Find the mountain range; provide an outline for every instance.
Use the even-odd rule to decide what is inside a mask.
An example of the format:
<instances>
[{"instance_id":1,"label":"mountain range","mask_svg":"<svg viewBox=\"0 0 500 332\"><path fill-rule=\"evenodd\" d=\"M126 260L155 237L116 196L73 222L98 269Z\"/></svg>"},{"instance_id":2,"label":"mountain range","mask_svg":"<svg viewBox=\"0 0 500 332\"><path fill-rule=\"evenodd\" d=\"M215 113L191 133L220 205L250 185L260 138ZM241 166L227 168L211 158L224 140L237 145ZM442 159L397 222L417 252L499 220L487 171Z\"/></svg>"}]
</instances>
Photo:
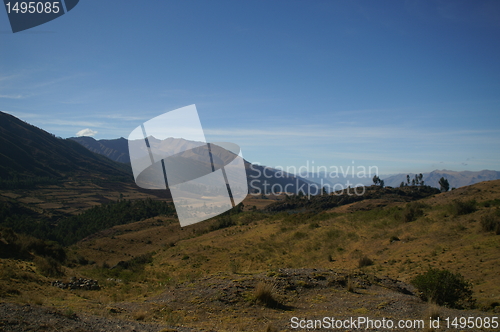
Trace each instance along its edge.
<instances>
[{"instance_id":1,"label":"mountain range","mask_svg":"<svg viewBox=\"0 0 500 332\"><path fill-rule=\"evenodd\" d=\"M97 141L90 137L82 137L63 139L25 122L7 113L0 112L0 186L19 187L19 184L28 182L32 184L50 183L54 180L71 180L80 179L84 180L101 179L111 180L129 184L134 184L130 163L130 157L128 151L128 141L124 138ZM258 165L254 165L245 161L245 166L250 191L260 193L269 193L273 185L276 191L281 191L284 187L290 192L297 192L297 188L303 188L307 193L310 182L300 178ZM179 149L188 142L184 140L175 141Z\"/></svg>"},{"instance_id":2,"label":"mountain range","mask_svg":"<svg viewBox=\"0 0 500 332\"><path fill-rule=\"evenodd\" d=\"M278 183L284 187L290 181L284 180L279 180L281 174L286 174L286 177L292 179L295 184L289 188L294 190L302 184L308 186L312 183L329 186L333 190L347 187L347 181L353 186L357 186L361 185L368 186L373 184L373 173L369 176L363 177L352 176L349 170L333 174L324 172L314 173L310 172L296 176L268 167L256 165L246 162L247 174L249 178L259 180L254 183L260 183L265 180L262 176L263 172L272 173L273 183ZM431 172L422 173L425 184L438 188L440 187L438 183L441 176L448 180L451 188L456 188L473 184L484 181L500 179L500 172L491 170L473 171L435 170ZM130 163L130 157L128 151L128 144L126 138L96 140L91 137L73 137L69 138L79 143L91 151L105 156L115 161L126 163ZM399 187L401 182L406 182L407 175L410 175L410 182L416 174L412 173L405 174L401 173L385 177L379 176L383 179L386 186ZM299 182L299 186L295 185Z\"/></svg>"},{"instance_id":3,"label":"mountain range","mask_svg":"<svg viewBox=\"0 0 500 332\"><path fill-rule=\"evenodd\" d=\"M0 177L2 181L17 179L51 178L60 179L72 177L83 178L109 178L122 179L126 182L132 182L128 142L126 138L96 140L91 137L74 137L67 139L61 139L41 129L31 125L9 114L0 112ZM329 186L333 189L345 188L348 180L352 186L373 184L371 177L360 178L346 174L338 174L338 177L332 177L327 173L309 173L301 176L297 176L268 167L245 162L250 191L256 193L269 193L273 187L278 191L285 188L289 192L296 192L299 188L315 193L315 183ZM451 187L456 188L484 181L500 179L500 172L491 170L469 171L434 170L423 174L423 179L427 185L439 188L438 180L444 176L449 182ZM387 186L398 187L401 182L406 182L407 174L396 174L385 178L381 176ZM180 147L187 142L180 139L176 144ZM414 177L414 173L410 173L410 178Z\"/></svg>"},{"instance_id":4,"label":"mountain range","mask_svg":"<svg viewBox=\"0 0 500 332\"><path fill-rule=\"evenodd\" d=\"M465 171L439 170L435 170L427 173L422 173L423 177L424 183L431 186L439 188L440 187L438 183L441 177L447 178L451 188L456 188L466 186L485 181L488 181L500 179L500 172L491 170L473 171ZM388 177L384 179L385 185L395 187L400 186L401 182L407 182L407 174L396 174ZM410 181L415 177L415 173L409 173Z\"/></svg>"},{"instance_id":5,"label":"mountain range","mask_svg":"<svg viewBox=\"0 0 500 332\"><path fill-rule=\"evenodd\" d=\"M500 172L491 170L473 171L435 170L431 172L422 173L424 184L440 189L439 181L441 177L447 178L451 188L457 188L481 182L500 179ZM307 173L301 174L302 178L334 189L344 187L350 183L351 187L358 186L368 186L373 185L373 176L377 174L371 174L364 177L358 177L355 175L344 173L329 173L321 172L319 173ZM402 173L387 176L379 175L384 182L384 186L399 187L402 182L407 184L407 175L410 175L410 184L416 173Z\"/></svg>"},{"instance_id":6,"label":"mountain range","mask_svg":"<svg viewBox=\"0 0 500 332\"><path fill-rule=\"evenodd\" d=\"M245 166L249 187L249 191L255 193L272 193L274 187L274 192L283 191L280 189L295 193L301 188L307 193L309 192L314 194L318 191L317 186L314 182L306 179L265 166L253 164L245 160ZM118 162L130 163L130 158L127 139L123 138L102 140L96 140L91 137L71 137L69 139L79 143L86 148L93 152L100 154ZM172 151L182 151L186 147L193 143L182 139L176 139L158 140L153 137L149 137L148 139L151 146L159 146L167 144ZM198 150L203 152L203 149Z\"/></svg>"},{"instance_id":7,"label":"mountain range","mask_svg":"<svg viewBox=\"0 0 500 332\"><path fill-rule=\"evenodd\" d=\"M128 140L122 137L117 139L106 140L106 139L99 140L95 140L94 138L86 136L82 136L78 137L72 137L68 139L72 140L77 142L89 150L95 153L101 154L114 161L124 163L130 163L130 158L128 150Z\"/></svg>"}]
</instances>

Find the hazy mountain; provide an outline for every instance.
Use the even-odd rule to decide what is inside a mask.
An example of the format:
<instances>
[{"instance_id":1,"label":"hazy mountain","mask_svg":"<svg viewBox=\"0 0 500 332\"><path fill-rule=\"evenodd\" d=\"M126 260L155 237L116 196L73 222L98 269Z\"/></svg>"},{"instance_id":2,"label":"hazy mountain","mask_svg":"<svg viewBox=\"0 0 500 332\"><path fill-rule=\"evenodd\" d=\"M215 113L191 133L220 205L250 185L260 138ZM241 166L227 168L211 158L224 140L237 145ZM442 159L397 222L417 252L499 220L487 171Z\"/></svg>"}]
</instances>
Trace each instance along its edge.
<instances>
[{"instance_id":1,"label":"hazy mountain","mask_svg":"<svg viewBox=\"0 0 500 332\"><path fill-rule=\"evenodd\" d=\"M496 171L487 170L472 172L474 171L465 171L436 170L426 173L422 173L424 184L440 189L439 180L442 176L449 181L450 188L454 187L456 188L474 184L479 182L500 179L500 172ZM348 182L351 186L356 186L363 185L368 186L373 184L372 176L359 177L351 174L335 173L308 173L302 178L333 188L347 187ZM381 175L380 178L384 180L385 186L399 187L402 182L407 183L407 174L402 174L389 175L385 176ZM408 173L410 176L410 182L415 177L415 173Z\"/></svg>"},{"instance_id":2,"label":"hazy mountain","mask_svg":"<svg viewBox=\"0 0 500 332\"><path fill-rule=\"evenodd\" d=\"M83 137L72 137L68 139L78 142L89 150L95 153L103 155L112 160L123 163L130 163L130 158L128 150L128 140L122 137L118 139L112 139L108 140L104 139L100 140L96 140L91 137L81 136Z\"/></svg>"},{"instance_id":3,"label":"hazy mountain","mask_svg":"<svg viewBox=\"0 0 500 332\"><path fill-rule=\"evenodd\" d=\"M435 170L429 173L422 173L424 182L427 185L438 188L440 187L438 183L440 178L443 177L447 179L450 185L450 188L454 187L456 188L474 184L479 182L500 179L500 172L490 170L474 171L465 171ZM407 174L398 174L385 178L381 177L384 181L386 186L399 187L401 182L407 182ZM416 174L410 173L410 182L415 176Z\"/></svg>"},{"instance_id":4,"label":"hazy mountain","mask_svg":"<svg viewBox=\"0 0 500 332\"><path fill-rule=\"evenodd\" d=\"M2 181L8 181L13 179L44 178L93 177L112 177L131 178L130 169L127 165L117 163L92 152L72 140L57 138L53 135L41 129L27 123L9 114L0 112L0 176Z\"/></svg>"},{"instance_id":5,"label":"hazy mountain","mask_svg":"<svg viewBox=\"0 0 500 332\"><path fill-rule=\"evenodd\" d=\"M344 188L350 187L365 186L369 186L373 184L372 176L358 176L350 174L318 172L318 173L308 172L310 173L301 174L300 173L301 177L309 181L314 182L324 187L326 187L327 191L335 191L340 190Z\"/></svg>"},{"instance_id":6,"label":"hazy mountain","mask_svg":"<svg viewBox=\"0 0 500 332\"><path fill-rule=\"evenodd\" d=\"M250 191L256 193L265 193L285 191L295 193L301 188L306 195L309 191L312 195L318 191L316 183L310 189L309 187L313 182L269 167L258 165L245 161L245 166ZM86 148L93 152L98 153L113 160L123 162L130 163L130 157L128 147L128 140L124 138L104 140L96 140L90 137L72 137L70 139L79 143ZM175 153L203 144L199 142L193 142L183 139L168 138L164 140L160 140L153 137L148 137L149 144L159 150L163 150L168 149L171 153ZM204 159L202 153L205 149L195 149L190 152L192 160L198 157L192 154L199 153L199 158Z\"/></svg>"},{"instance_id":7,"label":"hazy mountain","mask_svg":"<svg viewBox=\"0 0 500 332\"><path fill-rule=\"evenodd\" d=\"M245 162L250 190L263 192L265 186L270 190L274 184L276 189L287 186L287 191L296 192L297 188L307 188L312 183L325 187L329 190L340 190L349 186L353 187L363 185L373 185L372 176L364 176L353 175L350 169L340 170L334 174L325 172L301 174L297 176L264 166L260 166ZM423 173L425 184L439 188L438 180L442 177L447 178L451 187L460 187L490 180L500 179L500 172L487 170L477 172L465 171L436 170L429 173ZM115 161L130 163L130 158L128 150L128 140L124 138L103 140L96 140L90 137L74 137L70 139L81 144L91 151L105 156ZM163 141L150 137L150 144L160 147L167 145L174 151L180 151L193 142L182 139L176 139L170 138ZM406 174L396 174L385 177L381 176L386 186L397 187L402 181L406 182ZM315 192L316 188L311 188L311 193ZM414 178L415 174L410 173L410 177Z\"/></svg>"}]
</instances>

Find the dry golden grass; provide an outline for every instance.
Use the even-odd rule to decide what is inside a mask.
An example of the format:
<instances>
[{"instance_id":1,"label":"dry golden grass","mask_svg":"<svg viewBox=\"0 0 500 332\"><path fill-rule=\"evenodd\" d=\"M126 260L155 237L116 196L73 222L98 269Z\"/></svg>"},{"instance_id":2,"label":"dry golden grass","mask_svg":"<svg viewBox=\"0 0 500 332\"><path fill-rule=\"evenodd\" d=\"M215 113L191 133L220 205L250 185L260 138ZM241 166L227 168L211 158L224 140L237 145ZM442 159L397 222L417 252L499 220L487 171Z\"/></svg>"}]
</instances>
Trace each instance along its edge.
<instances>
[{"instance_id":1,"label":"dry golden grass","mask_svg":"<svg viewBox=\"0 0 500 332\"><path fill-rule=\"evenodd\" d=\"M148 315L147 311L141 310L138 311L133 313L133 318L136 320L141 321L145 320Z\"/></svg>"},{"instance_id":2,"label":"dry golden grass","mask_svg":"<svg viewBox=\"0 0 500 332\"><path fill-rule=\"evenodd\" d=\"M279 332L279 331L276 327L271 324L268 324L265 329L265 332Z\"/></svg>"},{"instance_id":3,"label":"dry golden grass","mask_svg":"<svg viewBox=\"0 0 500 332\"><path fill-rule=\"evenodd\" d=\"M430 319L435 320L441 317L441 311L439 306L433 303L429 303L428 308L425 315L424 315L423 319Z\"/></svg>"},{"instance_id":4,"label":"dry golden grass","mask_svg":"<svg viewBox=\"0 0 500 332\"><path fill-rule=\"evenodd\" d=\"M479 222L482 216L491 212L496 206L483 207L482 202L500 198L500 181L492 181L440 194L424 200L423 215L411 222L404 222L394 217L396 210L404 208L405 204L397 204L369 211L359 211L342 214L315 221L318 227L311 228L308 219L293 224L286 221L286 216L277 215L244 225L219 230L181 241L174 247L165 248L159 251L154 260L160 265L170 267L173 276L180 276L194 269L204 274L228 270L229 261L237 262L239 273L255 273L278 267L331 268L347 271L359 269L359 258L366 256L373 260L374 264L362 268L377 274L384 274L409 282L416 274L424 272L430 267L438 267L461 273L474 284L475 297L484 304L498 300L493 294L500 293L500 259L498 252L500 245L500 237L491 232L484 232ZM459 197L478 200L478 210L470 214L455 216L449 215L447 205ZM401 241L390 241L397 237ZM187 226L184 231L191 230Z\"/></svg>"},{"instance_id":5,"label":"dry golden grass","mask_svg":"<svg viewBox=\"0 0 500 332\"><path fill-rule=\"evenodd\" d=\"M257 302L262 304L267 307L272 308L278 307L279 303L275 297L275 285L264 282L259 282L256 286L254 292L254 297Z\"/></svg>"}]
</instances>

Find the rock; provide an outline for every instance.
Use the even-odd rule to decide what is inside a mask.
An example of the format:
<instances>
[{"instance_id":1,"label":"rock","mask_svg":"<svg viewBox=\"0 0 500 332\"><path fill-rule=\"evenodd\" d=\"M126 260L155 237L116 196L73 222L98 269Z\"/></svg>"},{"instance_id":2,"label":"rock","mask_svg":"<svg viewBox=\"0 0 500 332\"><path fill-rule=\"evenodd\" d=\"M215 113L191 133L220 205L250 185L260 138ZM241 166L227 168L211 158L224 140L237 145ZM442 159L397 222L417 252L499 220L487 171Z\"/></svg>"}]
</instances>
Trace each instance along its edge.
<instances>
[{"instance_id":1,"label":"rock","mask_svg":"<svg viewBox=\"0 0 500 332\"><path fill-rule=\"evenodd\" d=\"M97 280L80 278L72 277L70 282L66 283L58 280L52 282L51 285L62 289L72 289L95 290L100 290L100 287Z\"/></svg>"}]
</instances>

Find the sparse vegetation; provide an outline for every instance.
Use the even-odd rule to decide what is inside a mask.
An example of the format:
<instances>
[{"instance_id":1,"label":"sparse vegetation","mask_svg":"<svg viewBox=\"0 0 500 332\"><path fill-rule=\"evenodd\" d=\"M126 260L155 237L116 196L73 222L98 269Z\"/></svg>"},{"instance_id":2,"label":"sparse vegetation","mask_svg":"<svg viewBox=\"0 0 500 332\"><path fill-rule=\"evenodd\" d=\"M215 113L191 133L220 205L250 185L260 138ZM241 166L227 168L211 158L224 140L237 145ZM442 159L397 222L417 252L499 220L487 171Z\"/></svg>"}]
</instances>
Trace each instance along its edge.
<instances>
[{"instance_id":1,"label":"sparse vegetation","mask_svg":"<svg viewBox=\"0 0 500 332\"><path fill-rule=\"evenodd\" d=\"M500 217L495 213L490 213L481 217L481 226L483 231L488 232L494 232L498 235L500 235Z\"/></svg>"},{"instance_id":2,"label":"sparse vegetation","mask_svg":"<svg viewBox=\"0 0 500 332\"><path fill-rule=\"evenodd\" d=\"M239 261L235 260L236 259L231 259L229 263L229 265L231 273L236 274L238 273L240 268L240 264Z\"/></svg>"},{"instance_id":3,"label":"sparse vegetation","mask_svg":"<svg viewBox=\"0 0 500 332\"><path fill-rule=\"evenodd\" d=\"M270 324L269 323L266 327L265 332L279 332L279 331L274 325Z\"/></svg>"},{"instance_id":4,"label":"sparse vegetation","mask_svg":"<svg viewBox=\"0 0 500 332\"><path fill-rule=\"evenodd\" d=\"M230 215L225 215L217 218L215 222L210 226L210 231L214 231L216 230L225 228L236 225L236 224Z\"/></svg>"},{"instance_id":5,"label":"sparse vegetation","mask_svg":"<svg viewBox=\"0 0 500 332\"><path fill-rule=\"evenodd\" d=\"M135 320L142 321L146 319L148 313L147 312L143 310L138 310L140 311L135 312L133 316Z\"/></svg>"},{"instance_id":6,"label":"sparse vegetation","mask_svg":"<svg viewBox=\"0 0 500 332\"><path fill-rule=\"evenodd\" d=\"M486 207L488 208L492 206L500 206L500 199L493 199L491 200L484 201L480 204L484 207Z\"/></svg>"},{"instance_id":7,"label":"sparse vegetation","mask_svg":"<svg viewBox=\"0 0 500 332\"><path fill-rule=\"evenodd\" d=\"M111 267L105 262L99 267L94 268L94 274L101 277L108 278L118 279L127 282L141 280L145 277L143 275L145 265L151 263L155 252L148 252L150 253L143 254L126 261L119 261L116 265Z\"/></svg>"},{"instance_id":8,"label":"sparse vegetation","mask_svg":"<svg viewBox=\"0 0 500 332\"><path fill-rule=\"evenodd\" d=\"M477 204L476 200L472 199L470 200L454 200L451 205L451 213L455 216L457 216L469 214L475 212L477 209Z\"/></svg>"},{"instance_id":9,"label":"sparse vegetation","mask_svg":"<svg viewBox=\"0 0 500 332\"><path fill-rule=\"evenodd\" d=\"M41 274L47 277L59 277L63 275L64 275L63 271L60 264L57 261L51 257L35 257L34 262L37 269Z\"/></svg>"},{"instance_id":10,"label":"sparse vegetation","mask_svg":"<svg viewBox=\"0 0 500 332\"><path fill-rule=\"evenodd\" d=\"M57 243L50 241L46 241L32 237L32 236L22 234L18 234L8 228L0 227L0 238L4 240L0 242L0 258L32 259L34 255L50 258L59 263L63 263L66 259L66 250Z\"/></svg>"},{"instance_id":11,"label":"sparse vegetation","mask_svg":"<svg viewBox=\"0 0 500 332\"><path fill-rule=\"evenodd\" d=\"M71 245L84 238L99 231L115 226L161 215L173 216L175 212L174 203L146 199L134 201L125 200L99 205L85 211L78 215L60 219L54 224L51 220L43 219L36 223L32 218L26 217L33 213L25 213L24 209L16 206L3 203L0 207L0 225L10 228L17 232L31 235L38 238L52 240L64 245Z\"/></svg>"},{"instance_id":12,"label":"sparse vegetation","mask_svg":"<svg viewBox=\"0 0 500 332\"><path fill-rule=\"evenodd\" d=\"M423 215L423 211L422 209L425 205L421 204L414 202L416 203L407 203L405 207L401 213L401 221L406 222L410 222L414 221L419 217Z\"/></svg>"},{"instance_id":13,"label":"sparse vegetation","mask_svg":"<svg viewBox=\"0 0 500 332\"><path fill-rule=\"evenodd\" d=\"M355 286L351 276L349 274L347 281L347 291L353 293L355 290Z\"/></svg>"}]
</instances>

